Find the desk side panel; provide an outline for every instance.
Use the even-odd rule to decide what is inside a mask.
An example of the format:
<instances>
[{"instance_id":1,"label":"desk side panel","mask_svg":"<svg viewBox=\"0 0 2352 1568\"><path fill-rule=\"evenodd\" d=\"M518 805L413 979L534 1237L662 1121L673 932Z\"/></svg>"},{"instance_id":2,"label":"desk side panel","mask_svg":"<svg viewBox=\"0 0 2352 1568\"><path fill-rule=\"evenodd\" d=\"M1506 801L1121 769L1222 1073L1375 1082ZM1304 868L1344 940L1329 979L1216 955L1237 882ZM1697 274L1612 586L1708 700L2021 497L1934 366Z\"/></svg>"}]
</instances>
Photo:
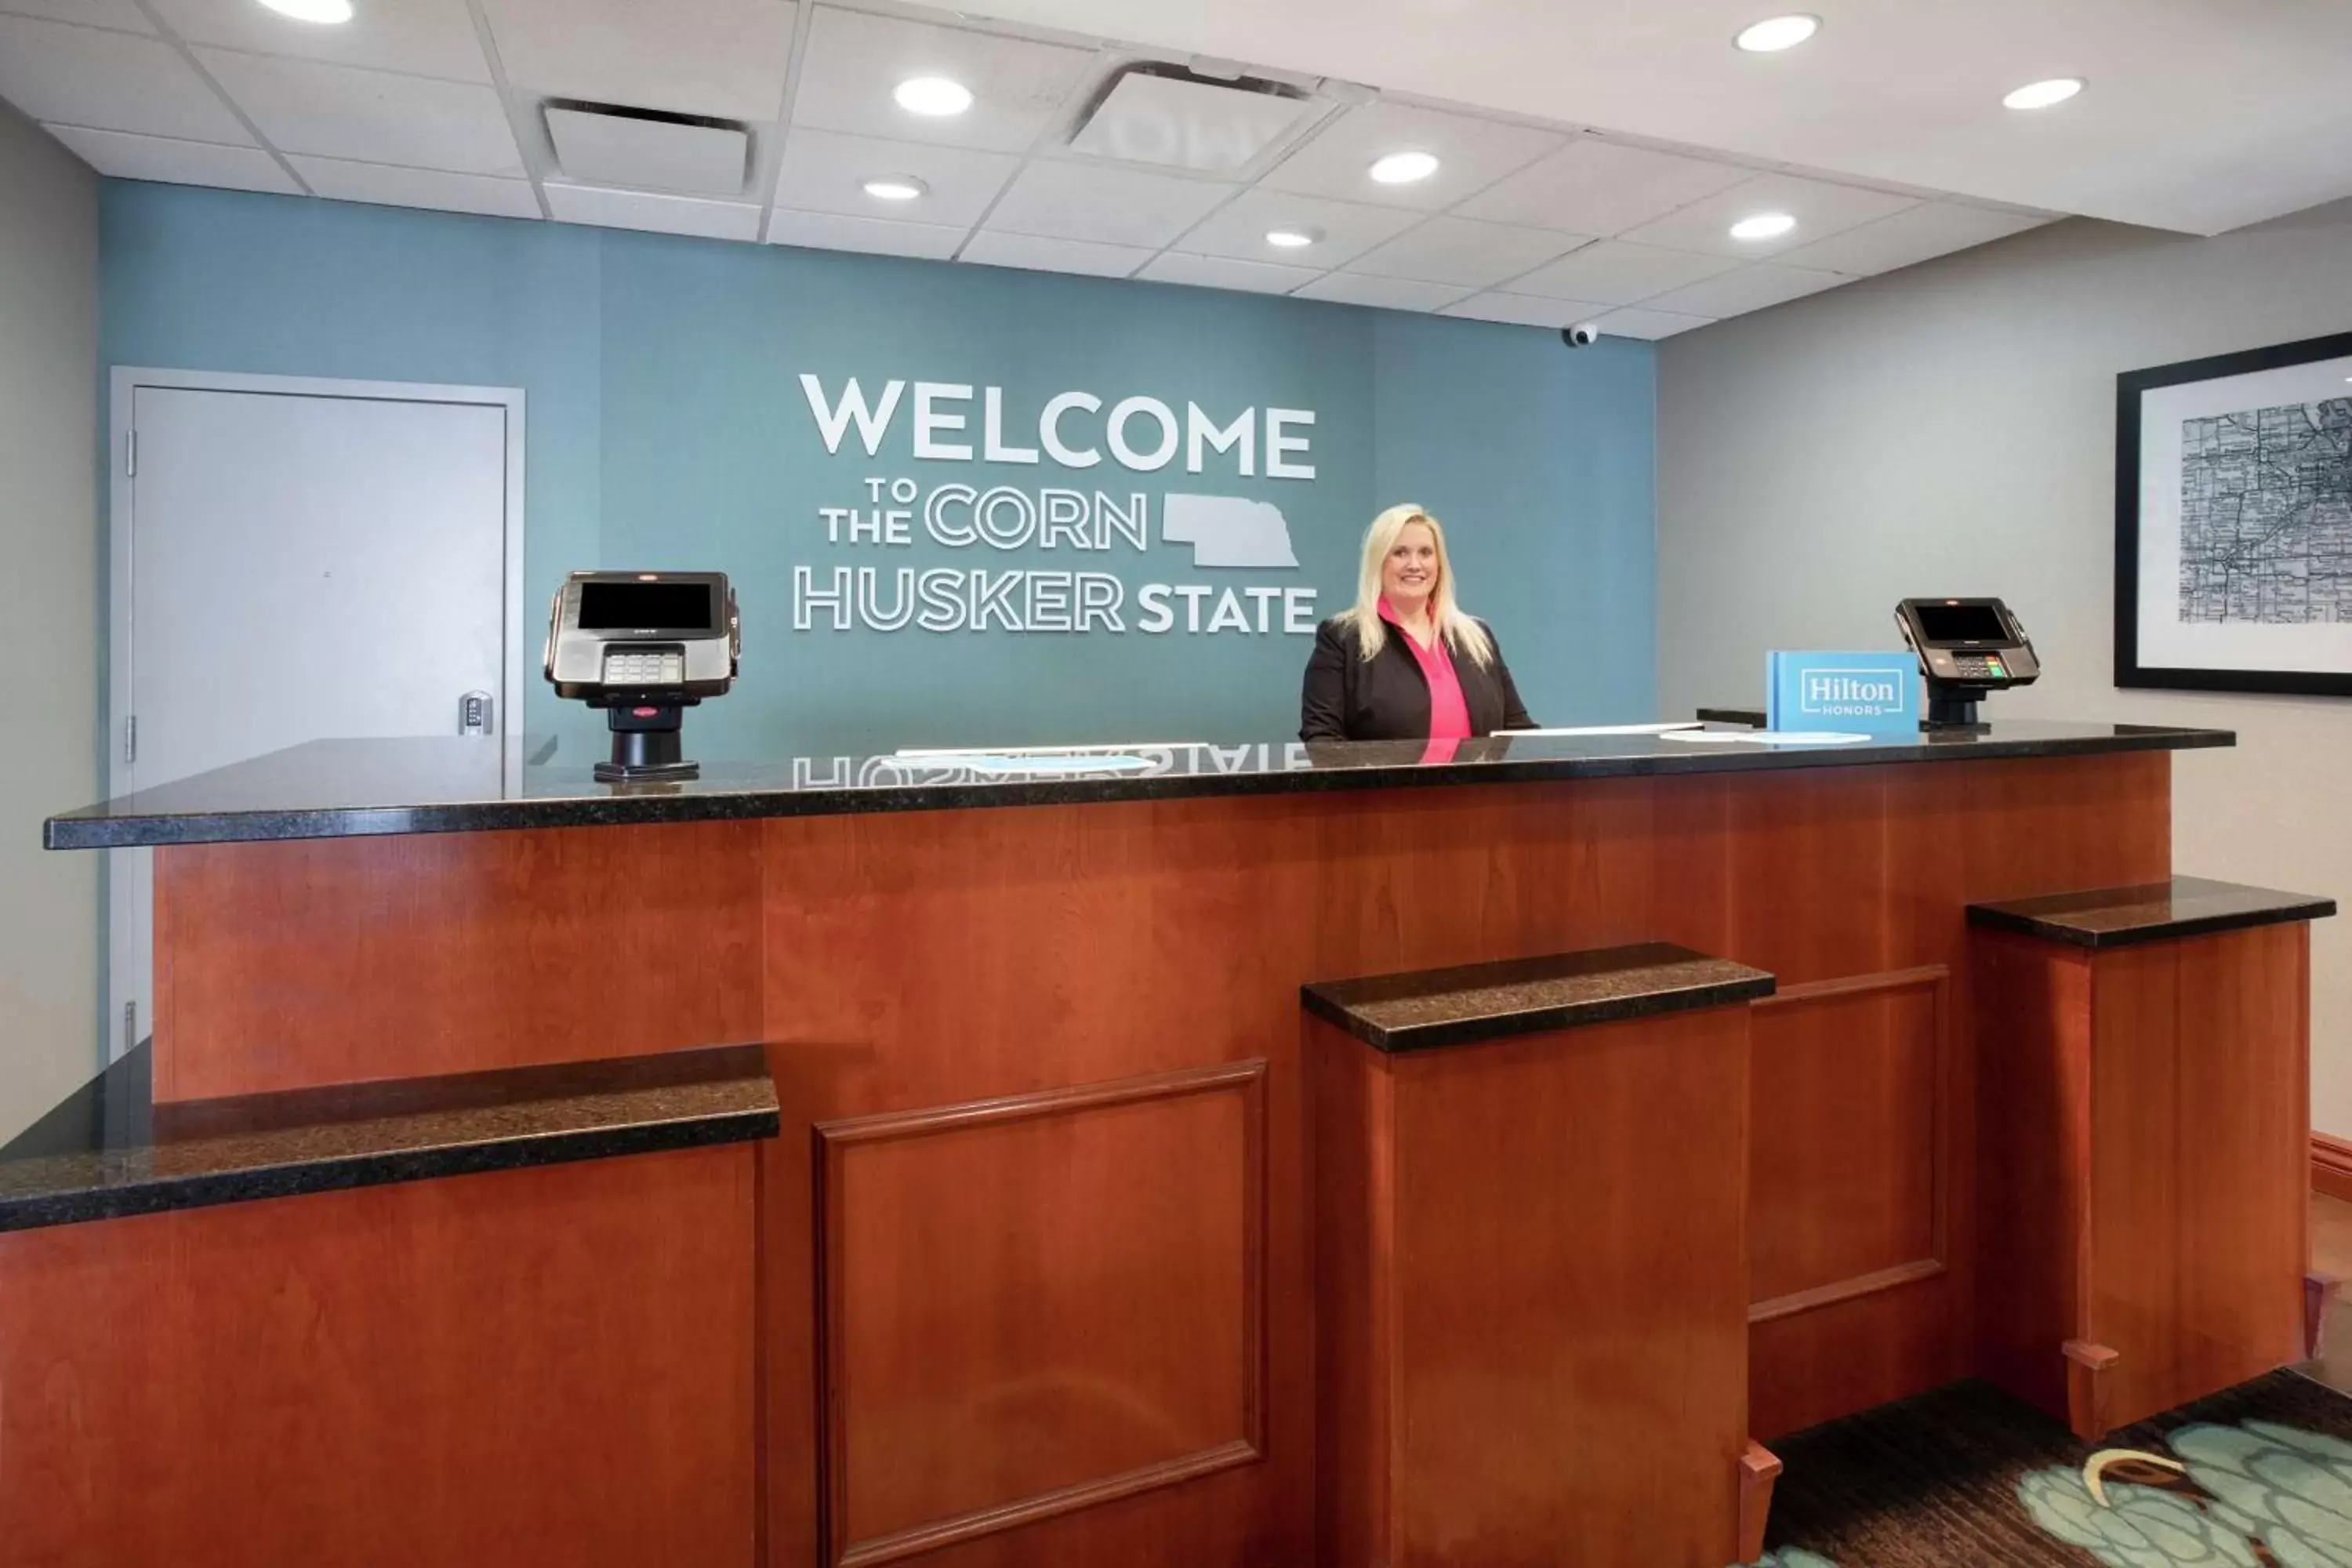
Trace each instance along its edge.
<instances>
[{"instance_id":1,"label":"desk side panel","mask_svg":"<svg viewBox=\"0 0 2352 1568\"><path fill-rule=\"evenodd\" d=\"M2106 1426L2118 1426L2301 1359L2306 1213L2308 925L2299 922L2116 950L2093 956L2091 1236L2086 1337L2117 1352L2100 1381L2098 1413Z\"/></svg>"},{"instance_id":2,"label":"desk side panel","mask_svg":"<svg viewBox=\"0 0 2352 1568\"><path fill-rule=\"evenodd\" d=\"M1737 1464L1747 1445L1746 1145L1748 1008L1731 1006L1416 1055L1393 1063L1394 1422L1400 1536L1386 1561L1408 1568L1469 1563L1573 1562L1595 1568L1719 1568L1737 1555Z\"/></svg>"},{"instance_id":3,"label":"desk side panel","mask_svg":"<svg viewBox=\"0 0 2352 1568\"><path fill-rule=\"evenodd\" d=\"M758 1525L753 1369L755 1145L733 1145L251 1203L0 1235L0 1558L30 1568L330 1563L362 1568L488 1562L527 1568L635 1568L646 1563L749 1563Z\"/></svg>"}]
</instances>

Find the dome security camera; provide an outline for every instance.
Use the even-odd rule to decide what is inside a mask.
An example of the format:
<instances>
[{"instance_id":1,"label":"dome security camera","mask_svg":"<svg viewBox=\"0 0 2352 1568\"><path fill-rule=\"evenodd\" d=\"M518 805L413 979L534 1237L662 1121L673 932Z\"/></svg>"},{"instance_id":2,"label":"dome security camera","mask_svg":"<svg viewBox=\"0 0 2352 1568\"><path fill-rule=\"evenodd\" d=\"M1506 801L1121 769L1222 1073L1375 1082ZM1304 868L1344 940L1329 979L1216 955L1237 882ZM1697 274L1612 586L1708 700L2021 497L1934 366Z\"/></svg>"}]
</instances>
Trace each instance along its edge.
<instances>
[{"instance_id":1,"label":"dome security camera","mask_svg":"<svg viewBox=\"0 0 2352 1568\"><path fill-rule=\"evenodd\" d=\"M1564 343L1572 348L1589 346L1594 343L1601 334L1592 323L1579 323L1562 329L1560 335Z\"/></svg>"}]
</instances>

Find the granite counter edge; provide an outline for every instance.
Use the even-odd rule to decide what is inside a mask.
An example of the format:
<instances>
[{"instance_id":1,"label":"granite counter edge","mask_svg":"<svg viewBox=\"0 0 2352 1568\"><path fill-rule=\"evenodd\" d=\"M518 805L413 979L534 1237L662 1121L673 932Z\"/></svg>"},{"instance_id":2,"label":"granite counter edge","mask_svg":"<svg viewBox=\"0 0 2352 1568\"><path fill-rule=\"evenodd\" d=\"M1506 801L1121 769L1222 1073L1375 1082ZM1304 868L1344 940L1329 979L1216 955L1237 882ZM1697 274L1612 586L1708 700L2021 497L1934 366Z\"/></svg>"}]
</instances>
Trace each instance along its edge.
<instances>
[{"instance_id":1,"label":"granite counter edge","mask_svg":"<svg viewBox=\"0 0 2352 1568\"><path fill-rule=\"evenodd\" d=\"M1771 974L1759 973L1745 977L1498 1014L1475 1016L1429 1024L1387 1028L1310 986L1300 987L1301 1005L1314 1016L1382 1054L1400 1055L1664 1016L1754 1001L1775 994L1778 981Z\"/></svg>"},{"instance_id":2,"label":"granite counter edge","mask_svg":"<svg viewBox=\"0 0 2352 1568\"><path fill-rule=\"evenodd\" d=\"M110 816L58 816L44 821L43 847L61 850L406 835L1034 806L1470 785L1501 785L1591 779L1929 763L2225 748L2237 742L2233 731L2184 730L2135 735L1995 741L1969 746L1874 746L1843 752L1811 749L1693 749L1688 754L1531 759L1454 766L1398 765L1222 774L1171 774L1150 778L1054 778L1006 783L763 790L703 794L583 795L528 799Z\"/></svg>"},{"instance_id":3,"label":"granite counter edge","mask_svg":"<svg viewBox=\"0 0 2352 1568\"><path fill-rule=\"evenodd\" d=\"M0 1197L0 1233L324 1193L761 1140L780 1134L780 1111L756 1109L658 1121L523 1134L500 1139L335 1155L315 1159Z\"/></svg>"}]
</instances>

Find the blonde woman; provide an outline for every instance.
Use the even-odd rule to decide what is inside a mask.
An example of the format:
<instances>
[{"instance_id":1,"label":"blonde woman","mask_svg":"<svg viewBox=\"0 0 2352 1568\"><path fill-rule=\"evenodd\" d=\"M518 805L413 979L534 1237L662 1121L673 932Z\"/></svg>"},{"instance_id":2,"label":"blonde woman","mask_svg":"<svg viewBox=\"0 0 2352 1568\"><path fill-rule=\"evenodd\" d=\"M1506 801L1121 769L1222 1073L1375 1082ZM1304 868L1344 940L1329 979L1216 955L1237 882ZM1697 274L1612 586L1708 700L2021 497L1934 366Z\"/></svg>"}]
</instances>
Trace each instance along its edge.
<instances>
[{"instance_id":1,"label":"blonde woman","mask_svg":"<svg viewBox=\"0 0 2352 1568\"><path fill-rule=\"evenodd\" d=\"M1300 734L1307 741L1373 740L1450 742L1504 730L1533 728L1489 628L1460 609L1439 521L1415 504L1391 507L1374 519L1364 539L1356 605L1322 624L1305 675Z\"/></svg>"}]
</instances>

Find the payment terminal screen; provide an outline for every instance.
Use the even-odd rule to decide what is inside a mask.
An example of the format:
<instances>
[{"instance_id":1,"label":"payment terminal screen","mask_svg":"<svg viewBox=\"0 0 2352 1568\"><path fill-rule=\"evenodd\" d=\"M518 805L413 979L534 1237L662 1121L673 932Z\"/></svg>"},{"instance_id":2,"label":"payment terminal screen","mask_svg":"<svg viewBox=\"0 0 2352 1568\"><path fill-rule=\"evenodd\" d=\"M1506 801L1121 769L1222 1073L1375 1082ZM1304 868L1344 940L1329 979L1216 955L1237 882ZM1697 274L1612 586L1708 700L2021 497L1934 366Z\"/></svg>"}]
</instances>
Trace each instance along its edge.
<instances>
[{"instance_id":1,"label":"payment terminal screen","mask_svg":"<svg viewBox=\"0 0 2352 1568\"><path fill-rule=\"evenodd\" d=\"M1981 641L2007 643L2011 636L1993 606L1987 605L1944 605L1920 604L1916 608L1922 630L1928 640L1937 644Z\"/></svg>"},{"instance_id":2,"label":"payment terminal screen","mask_svg":"<svg viewBox=\"0 0 2352 1568\"><path fill-rule=\"evenodd\" d=\"M669 631L714 631L710 585L702 583L616 582L589 582L582 585L578 627L583 631L619 631L655 629Z\"/></svg>"}]
</instances>

